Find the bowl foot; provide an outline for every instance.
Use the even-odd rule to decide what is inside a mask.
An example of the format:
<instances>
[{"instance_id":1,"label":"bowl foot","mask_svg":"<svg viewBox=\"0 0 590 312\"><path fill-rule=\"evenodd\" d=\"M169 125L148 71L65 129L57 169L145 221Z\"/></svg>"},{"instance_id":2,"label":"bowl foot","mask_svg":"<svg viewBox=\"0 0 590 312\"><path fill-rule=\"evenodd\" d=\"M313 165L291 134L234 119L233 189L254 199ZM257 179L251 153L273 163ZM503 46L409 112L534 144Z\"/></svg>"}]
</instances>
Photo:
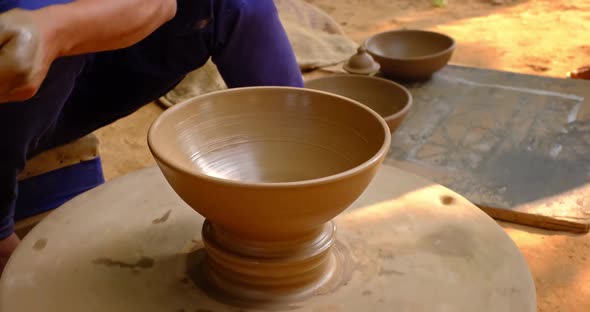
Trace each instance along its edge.
<instances>
[{"instance_id":1,"label":"bowl foot","mask_svg":"<svg viewBox=\"0 0 590 312\"><path fill-rule=\"evenodd\" d=\"M345 258L335 245L335 224L330 222L295 239L287 241L256 241L246 240L222 229L206 220L201 231L206 253L200 264L201 287L212 295L226 302L241 306L279 305L303 300L313 295L329 292L343 282L345 274L342 264Z\"/></svg>"}]
</instances>

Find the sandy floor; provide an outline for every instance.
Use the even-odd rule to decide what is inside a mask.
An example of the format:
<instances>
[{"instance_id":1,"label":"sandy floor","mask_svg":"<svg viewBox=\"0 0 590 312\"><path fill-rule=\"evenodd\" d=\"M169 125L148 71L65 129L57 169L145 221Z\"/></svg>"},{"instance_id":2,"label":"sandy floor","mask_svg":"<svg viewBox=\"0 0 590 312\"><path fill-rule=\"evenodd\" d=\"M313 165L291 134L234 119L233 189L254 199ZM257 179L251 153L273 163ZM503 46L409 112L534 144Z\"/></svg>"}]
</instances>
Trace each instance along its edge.
<instances>
[{"instance_id":1,"label":"sandy floor","mask_svg":"<svg viewBox=\"0 0 590 312\"><path fill-rule=\"evenodd\" d=\"M437 30L453 36L458 41L458 48L453 60L454 63L480 67L551 76L564 77L566 72L583 65L590 64L590 0L495 1L503 4L493 4L491 0L450 0L446 8L433 8L430 0L308 0L333 15L355 41L360 42L370 34L387 29L404 27ZM535 277L540 311L590 311L590 235L576 236L549 232L503 224L507 232L516 242L525 256ZM150 104L131 116L96 132L102 143L101 148L106 178L110 179L152 164L153 160L146 146L146 131L153 120L163 110L155 104Z\"/></svg>"},{"instance_id":2,"label":"sandy floor","mask_svg":"<svg viewBox=\"0 0 590 312\"><path fill-rule=\"evenodd\" d=\"M389 0L343 0L339 1L323 0L308 0L328 12L338 20L353 39L359 42L374 32L403 27L429 29L443 32L455 37L459 46L452 62L474 66L545 75L563 77L567 71L584 63L590 63L590 0L544 0L530 1L504 0L504 5L494 5L492 0L448 0L448 5L445 9L433 8L430 0L411 1ZM373 9L367 3L374 3Z\"/></svg>"}]
</instances>

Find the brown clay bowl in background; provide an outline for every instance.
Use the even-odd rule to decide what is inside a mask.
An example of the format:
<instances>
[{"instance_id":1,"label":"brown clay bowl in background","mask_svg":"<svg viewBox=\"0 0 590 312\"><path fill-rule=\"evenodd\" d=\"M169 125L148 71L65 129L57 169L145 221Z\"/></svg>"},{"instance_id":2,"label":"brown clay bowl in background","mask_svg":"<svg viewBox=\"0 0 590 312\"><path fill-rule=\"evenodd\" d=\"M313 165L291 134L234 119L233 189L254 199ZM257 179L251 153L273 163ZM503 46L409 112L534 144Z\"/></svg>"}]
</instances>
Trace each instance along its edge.
<instances>
[{"instance_id":1,"label":"brown clay bowl in background","mask_svg":"<svg viewBox=\"0 0 590 312\"><path fill-rule=\"evenodd\" d=\"M430 31L418 30L394 30L373 35L365 41L365 45L368 52L381 66L381 72L387 76L396 79L408 81L420 81L429 79L433 74L443 68L450 60L455 49L455 43L454 39L444 34Z\"/></svg>"},{"instance_id":2,"label":"brown clay bowl in background","mask_svg":"<svg viewBox=\"0 0 590 312\"><path fill-rule=\"evenodd\" d=\"M211 222L240 238L259 241L278 240L301 237L302 233L309 233L334 218L358 198L373 178L389 149L391 138L387 125L377 113L353 100L325 92L300 88L278 87L251 87L225 90L197 97L176 105L162 113L150 128L148 136L149 147L164 176L175 191L185 202Z\"/></svg>"},{"instance_id":3,"label":"brown clay bowl in background","mask_svg":"<svg viewBox=\"0 0 590 312\"><path fill-rule=\"evenodd\" d=\"M412 97L409 91L404 87L392 81L385 79L376 77L356 75L334 75L306 81L305 86L307 88L329 92L350 98L363 104L375 111L386 121L391 133L394 133L406 116L412 105Z\"/></svg>"}]
</instances>

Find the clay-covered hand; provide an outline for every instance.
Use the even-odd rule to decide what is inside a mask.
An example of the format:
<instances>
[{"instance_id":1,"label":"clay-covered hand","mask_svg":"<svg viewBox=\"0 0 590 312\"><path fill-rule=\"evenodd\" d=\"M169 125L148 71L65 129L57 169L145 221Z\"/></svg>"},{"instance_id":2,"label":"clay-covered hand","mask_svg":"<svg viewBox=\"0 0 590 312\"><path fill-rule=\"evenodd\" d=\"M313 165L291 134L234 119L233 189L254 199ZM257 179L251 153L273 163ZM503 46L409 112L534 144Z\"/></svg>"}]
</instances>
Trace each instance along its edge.
<instances>
[{"instance_id":1,"label":"clay-covered hand","mask_svg":"<svg viewBox=\"0 0 590 312\"><path fill-rule=\"evenodd\" d=\"M0 14L0 103L24 101L34 96L45 78L49 67L55 56L51 53L51 49L48 45L41 26L35 20L32 11L14 9Z\"/></svg>"}]
</instances>

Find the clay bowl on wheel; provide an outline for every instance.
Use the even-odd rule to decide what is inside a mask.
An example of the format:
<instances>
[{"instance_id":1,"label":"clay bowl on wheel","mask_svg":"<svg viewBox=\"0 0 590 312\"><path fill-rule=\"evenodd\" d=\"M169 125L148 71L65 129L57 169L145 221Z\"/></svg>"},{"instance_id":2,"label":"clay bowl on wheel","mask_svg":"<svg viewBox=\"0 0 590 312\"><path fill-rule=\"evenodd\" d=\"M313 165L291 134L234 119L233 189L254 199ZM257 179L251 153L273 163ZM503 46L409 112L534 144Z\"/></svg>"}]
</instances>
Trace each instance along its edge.
<instances>
[{"instance_id":1,"label":"clay bowl on wheel","mask_svg":"<svg viewBox=\"0 0 590 312\"><path fill-rule=\"evenodd\" d=\"M148 136L149 147L166 179L180 197L210 222L241 239L254 241L287 240L307 235L317 230L353 203L369 184L388 151L391 138L387 125L377 113L356 101L330 93L300 88L278 87L250 87L220 91L201 96L176 105L162 113L150 128Z\"/></svg>"},{"instance_id":2,"label":"clay bowl on wheel","mask_svg":"<svg viewBox=\"0 0 590 312\"><path fill-rule=\"evenodd\" d=\"M455 43L454 39L444 34L430 31L418 30L395 30L377 34L372 36L366 40L365 45L368 52L380 65L382 73L391 78L408 81L420 81L429 79L433 74L443 68L450 60L455 49Z\"/></svg>"},{"instance_id":3,"label":"clay bowl on wheel","mask_svg":"<svg viewBox=\"0 0 590 312\"><path fill-rule=\"evenodd\" d=\"M367 106L378 113L386 121L391 133L394 133L406 116L412 105L412 97L409 91L403 86L389 80L375 77L356 75L336 75L310 80L305 83L306 88L324 91L344 96L359 102Z\"/></svg>"}]
</instances>

